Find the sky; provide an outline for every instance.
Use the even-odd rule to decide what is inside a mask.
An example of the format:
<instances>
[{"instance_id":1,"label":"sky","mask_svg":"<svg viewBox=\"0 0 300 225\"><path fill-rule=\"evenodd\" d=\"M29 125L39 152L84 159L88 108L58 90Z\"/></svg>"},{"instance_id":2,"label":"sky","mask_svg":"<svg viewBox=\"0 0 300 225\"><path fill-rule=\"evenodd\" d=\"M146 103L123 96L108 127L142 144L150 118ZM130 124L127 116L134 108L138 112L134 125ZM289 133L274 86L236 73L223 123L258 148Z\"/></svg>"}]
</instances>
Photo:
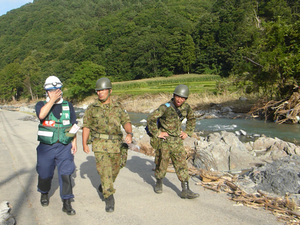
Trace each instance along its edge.
<instances>
[{"instance_id":1,"label":"sky","mask_svg":"<svg viewBox=\"0 0 300 225\"><path fill-rule=\"evenodd\" d=\"M27 3L31 2L32 4L33 0L0 0L0 16L4 15L5 14L9 11L13 9L19 8L20 7L26 4Z\"/></svg>"}]
</instances>

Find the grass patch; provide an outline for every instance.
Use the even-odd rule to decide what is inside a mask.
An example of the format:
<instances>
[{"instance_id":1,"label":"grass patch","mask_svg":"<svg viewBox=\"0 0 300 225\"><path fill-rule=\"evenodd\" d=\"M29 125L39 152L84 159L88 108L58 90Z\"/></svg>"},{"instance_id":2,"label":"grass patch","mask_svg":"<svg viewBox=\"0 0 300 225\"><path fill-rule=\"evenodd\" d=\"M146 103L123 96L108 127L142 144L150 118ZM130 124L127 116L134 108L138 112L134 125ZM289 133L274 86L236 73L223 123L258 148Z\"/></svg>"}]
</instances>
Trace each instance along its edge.
<instances>
[{"instance_id":1,"label":"grass patch","mask_svg":"<svg viewBox=\"0 0 300 225\"><path fill-rule=\"evenodd\" d=\"M215 82L223 80L219 75L204 75L188 74L183 75L176 75L166 78L165 77L153 78L139 80L119 82L113 82L113 90L114 94L119 95L129 94L132 95L141 95L146 93L151 94L172 93L177 85L182 84L187 85L192 93L217 92L217 87Z\"/></svg>"},{"instance_id":2,"label":"grass patch","mask_svg":"<svg viewBox=\"0 0 300 225\"><path fill-rule=\"evenodd\" d=\"M188 74L184 75L177 75L166 78L163 77L121 82L112 82L113 88L112 99L121 103L128 112L137 112L148 113L150 112L171 99L176 86L180 84L185 84L189 87L190 95L187 101L194 110L201 110L209 109L211 104L222 104L222 106L232 106L236 108L241 108L241 111L245 111L244 108L248 108L252 106L254 101L249 100L256 96L251 96L245 95L242 90L238 90L229 78L222 78L216 75L203 75ZM87 105L96 100L98 96L94 95L78 104L78 106L83 105ZM248 97L249 101L245 102L239 101L240 96Z\"/></svg>"}]
</instances>

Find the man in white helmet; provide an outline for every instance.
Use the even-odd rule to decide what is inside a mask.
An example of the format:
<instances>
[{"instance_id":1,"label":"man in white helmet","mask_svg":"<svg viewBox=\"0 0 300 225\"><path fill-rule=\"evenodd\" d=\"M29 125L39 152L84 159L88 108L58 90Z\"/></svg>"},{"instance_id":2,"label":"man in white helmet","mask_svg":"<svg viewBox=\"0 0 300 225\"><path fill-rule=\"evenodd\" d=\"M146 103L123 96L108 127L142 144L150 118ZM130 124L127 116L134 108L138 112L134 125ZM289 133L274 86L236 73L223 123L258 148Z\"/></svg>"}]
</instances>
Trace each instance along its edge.
<instances>
[{"instance_id":1,"label":"man in white helmet","mask_svg":"<svg viewBox=\"0 0 300 225\"><path fill-rule=\"evenodd\" d=\"M60 189L60 195L63 201L63 206L62 210L69 215L75 215L76 213L71 204L71 200L74 196L72 190L71 174L75 171L74 156L77 150L76 134L77 130L75 132L70 129L73 125L73 129L77 126L76 115L73 106L70 102L63 100L62 95L63 93L61 89L63 85L59 79L55 76L51 76L46 79L44 86L46 93L46 101L40 101L35 105L36 114L40 121L38 132L38 140L40 142L37 148L37 163L36 168L38 175L38 190L41 194L41 198L40 201L42 206L49 206L49 198L48 194L50 190L55 167L57 167Z\"/></svg>"}]
</instances>

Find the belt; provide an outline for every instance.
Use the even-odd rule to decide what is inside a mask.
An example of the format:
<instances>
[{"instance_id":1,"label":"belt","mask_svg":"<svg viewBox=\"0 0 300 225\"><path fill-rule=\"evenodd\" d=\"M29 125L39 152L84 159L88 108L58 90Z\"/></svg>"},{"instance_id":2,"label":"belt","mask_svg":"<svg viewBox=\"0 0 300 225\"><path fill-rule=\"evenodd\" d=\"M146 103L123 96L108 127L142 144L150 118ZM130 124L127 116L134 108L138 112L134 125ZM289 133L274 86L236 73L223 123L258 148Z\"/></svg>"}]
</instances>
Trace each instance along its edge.
<instances>
[{"instance_id":1,"label":"belt","mask_svg":"<svg viewBox=\"0 0 300 225\"><path fill-rule=\"evenodd\" d=\"M168 136L165 138L169 141L176 141L181 137Z\"/></svg>"},{"instance_id":2,"label":"belt","mask_svg":"<svg viewBox=\"0 0 300 225\"><path fill-rule=\"evenodd\" d=\"M122 135L115 135L101 134L96 134L95 133L94 138L98 139L97 138L101 139L114 140L122 140Z\"/></svg>"}]
</instances>

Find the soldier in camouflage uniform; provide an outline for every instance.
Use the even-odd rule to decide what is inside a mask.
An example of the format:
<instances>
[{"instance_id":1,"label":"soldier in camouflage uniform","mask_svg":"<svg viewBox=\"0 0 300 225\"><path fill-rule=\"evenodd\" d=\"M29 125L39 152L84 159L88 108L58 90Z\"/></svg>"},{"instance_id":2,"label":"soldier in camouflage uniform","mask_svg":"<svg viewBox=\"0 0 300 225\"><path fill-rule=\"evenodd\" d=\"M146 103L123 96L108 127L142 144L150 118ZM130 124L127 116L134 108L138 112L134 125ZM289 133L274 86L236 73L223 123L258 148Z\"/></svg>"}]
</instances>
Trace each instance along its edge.
<instances>
[{"instance_id":1,"label":"soldier in camouflage uniform","mask_svg":"<svg viewBox=\"0 0 300 225\"><path fill-rule=\"evenodd\" d=\"M121 168L122 150L124 150L124 143L122 143L122 136L121 125L123 126L127 134L124 141L128 144L132 142L132 128L129 116L120 103L111 101L112 86L110 80L107 78L100 78L96 84L96 92L98 96L98 101L87 108L83 120L83 130L82 137L83 149L85 153L89 153L88 140L92 139L92 147L95 157L97 170L101 178L101 183L98 189L103 194L106 205L105 209L108 212L113 212L115 203L114 196L115 191L113 184Z\"/></svg>"},{"instance_id":2,"label":"soldier in camouflage uniform","mask_svg":"<svg viewBox=\"0 0 300 225\"><path fill-rule=\"evenodd\" d=\"M182 190L180 197L191 199L199 197L199 194L193 193L189 188L188 179L189 181L188 169L186 161L186 153L183 144L183 140L192 135L195 127L196 120L193 111L188 103L185 102L189 94L189 88L185 85L181 84L176 87L171 100L167 103L162 105L148 116L147 123L149 131L152 135L151 140L151 144L155 149L155 162L156 166L155 171L155 177L157 180L154 190L157 193L162 193L163 178L165 177L170 157L176 172L178 178L181 182ZM183 117L187 119L185 132L180 129ZM175 111L179 109L179 113Z\"/></svg>"}]
</instances>

